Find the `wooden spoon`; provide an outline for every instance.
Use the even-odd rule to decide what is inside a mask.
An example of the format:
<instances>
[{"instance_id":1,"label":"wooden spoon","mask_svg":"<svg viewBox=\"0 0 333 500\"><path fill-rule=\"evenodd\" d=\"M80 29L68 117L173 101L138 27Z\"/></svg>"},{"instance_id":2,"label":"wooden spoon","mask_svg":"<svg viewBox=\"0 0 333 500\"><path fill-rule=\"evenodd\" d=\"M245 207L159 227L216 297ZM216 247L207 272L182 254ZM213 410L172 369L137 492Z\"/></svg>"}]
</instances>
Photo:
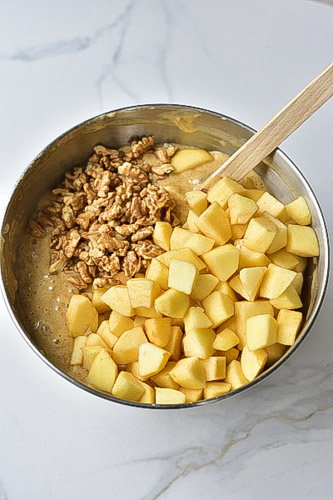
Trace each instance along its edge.
<instances>
[{"instance_id":1,"label":"wooden spoon","mask_svg":"<svg viewBox=\"0 0 333 500\"><path fill-rule=\"evenodd\" d=\"M259 163L267 156L316 111L321 106L333 95L333 64L331 64L299 93L266 124L257 132L224 163L219 167L206 179L200 184L195 187L195 190L207 189L216 177L227 176L237 181L241 180L245 176Z\"/></svg>"}]
</instances>

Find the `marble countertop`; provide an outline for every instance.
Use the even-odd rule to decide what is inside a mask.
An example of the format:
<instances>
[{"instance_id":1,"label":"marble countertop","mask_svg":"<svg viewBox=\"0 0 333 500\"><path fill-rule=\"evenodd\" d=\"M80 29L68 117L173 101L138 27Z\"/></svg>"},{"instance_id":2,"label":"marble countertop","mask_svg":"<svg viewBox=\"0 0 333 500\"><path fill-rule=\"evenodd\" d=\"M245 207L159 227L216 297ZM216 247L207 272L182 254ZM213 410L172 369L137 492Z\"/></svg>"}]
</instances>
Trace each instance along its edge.
<instances>
[{"instance_id":1,"label":"marble countertop","mask_svg":"<svg viewBox=\"0 0 333 500\"><path fill-rule=\"evenodd\" d=\"M0 360L0 500L7 500L174 499L315 499L332 499L333 475L333 356L332 313L333 288L331 284L320 314L308 338L282 368L256 387L239 396L192 410L172 411L149 411L113 404L80 390L60 377L38 358L17 332L1 299L0 304L1 339ZM104 111L138 103L168 102L195 105L224 113L258 128L331 62L333 7L324 3L304 0L219 0L130 0L11 1L2 0L0 22L0 82L1 137L0 166L2 177L0 185L0 209L4 209L13 185L33 157L55 137L77 123ZM312 185L324 211L331 235L333 227L333 205L331 199L333 148L332 137L333 105L330 101L283 144L282 148L296 163Z\"/></svg>"}]
</instances>

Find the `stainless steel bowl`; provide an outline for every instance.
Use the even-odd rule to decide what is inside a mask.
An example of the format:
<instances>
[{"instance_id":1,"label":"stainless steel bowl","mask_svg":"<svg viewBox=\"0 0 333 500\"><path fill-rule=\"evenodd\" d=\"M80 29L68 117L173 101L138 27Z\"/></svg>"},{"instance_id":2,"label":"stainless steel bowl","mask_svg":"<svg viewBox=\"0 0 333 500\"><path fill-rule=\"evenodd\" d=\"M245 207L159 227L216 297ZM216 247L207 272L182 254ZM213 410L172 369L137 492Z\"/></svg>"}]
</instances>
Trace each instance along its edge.
<instances>
[{"instance_id":1,"label":"stainless steel bowl","mask_svg":"<svg viewBox=\"0 0 333 500\"><path fill-rule=\"evenodd\" d=\"M307 201L313 216L313 225L318 237L320 248L320 256L312 260L306 273L302 297L303 302L304 324L296 342L279 361L253 381L233 392L214 399L179 405L149 405L121 400L95 390L75 380L45 357L39 348L36 333L27 327L26 320L20 312L20 283L17 283L15 264L22 235L27 228L29 220L36 209L37 203L46 192L56 186L62 179L65 173L75 165L84 164L90 155L93 146L99 143L116 148L128 143L131 138L143 135L154 134L156 142L176 142L231 154L256 131L233 119L211 111L187 106L163 105L147 105L120 109L100 115L78 125L62 135L49 145L33 160L16 185L5 214L2 227L1 252L2 291L9 310L16 325L21 334L35 352L55 371L82 389L111 401L139 407L167 409L193 407L221 400L242 392L259 383L284 363L299 346L309 332L318 314L323 301L328 281L329 267L329 249L328 236L322 212L314 194L306 180L294 164L282 151L278 150L256 168L256 172L261 176L269 191L285 204L301 194Z\"/></svg>"}]
</instances>

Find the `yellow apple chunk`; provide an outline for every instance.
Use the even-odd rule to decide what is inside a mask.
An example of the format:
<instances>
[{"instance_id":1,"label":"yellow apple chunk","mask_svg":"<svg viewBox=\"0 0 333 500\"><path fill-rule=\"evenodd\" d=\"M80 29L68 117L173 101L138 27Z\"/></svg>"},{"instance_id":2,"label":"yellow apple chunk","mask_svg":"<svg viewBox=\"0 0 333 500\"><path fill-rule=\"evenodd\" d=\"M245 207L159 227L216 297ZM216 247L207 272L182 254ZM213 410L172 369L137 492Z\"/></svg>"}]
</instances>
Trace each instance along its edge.
<instances>
[{"instance_id":1,"label":"yellow apple chunk","mask_svg":"<svg viewBox=\"0 0 333 500\"><path fill-rule=\"evenodd\" d=\"M117 312L123 316L130 317L135 315L135 311L130 302L128 291L127 287L122 285L117 285L111 287L100 299L107 304L112 310Z\"/></svg>"},{"instance_id":2,"label":"yellow apple chunk","mask_svg":"<svg viewBox=\"0 0 333 500\"><path fill-rule=\"evenodd\" d=\"M170 388L162 388L156 387L155 390L155 400L156 404L165 405L184 404L186 399L184 394L180 391Z\"/></svg>"},{"instance_id":3,"label":"yellow apple chunk","mask_svg":"<svg viewBox=\"0 0 333 500\"><path fill-rule=\"evenodd\" d=\"M219 245L224 245L231 237L231 228L229 220L221 206L216 202L212 203L199 217L196 224L200 231L206 236L212 239Z\"/></svg>"},{"instance_id":4,"label":"yellow apple chunk","mask_svg":"<svg viewBox=\"0 0 333 500\"><path fill-rule=\"evenodd\" d=\"M212 322L212 327L215 328L231 317L234 313L234 303L232 299L228 296L221 292L217 291L212 293L202 301L205 313Z\"/></svg>"},{"instance_id":5,"label":"yellow apple chunk","mask_svg":"<svg viewBox=\"0 0 333 500\"><path fill-rule=\"evenodd\" d=\"M157 283L146 278L132 278L127 281L128 292L132 308L138 308L142 307L146 308L150 308L154 305L155 299L159 296L161 292L161 287Z\"/></svg>"},{"instance_id":6,"label":"yellow apple chunk","mask_svg":"<svg viewBox=\"0 0 333 500\"><path fill-rule=\"evenodd\" d=\"M174 173L179 173L189 169L191 169L208 162L209 162L215 159L208 151L201 149L184 149L177 151L171 159L171 164L174 169Z\"/></svg>"},{"instance_id":7,"label":"yellow apple chunk","mask_svg":"<svg viewBox=\"0 0 333 500\"><path fill-rule=\"evenodd\" d=\"M277 343L289 346L294 344L302 322L302 313L298 311L287 310L285 309L280 309L277 318L278 329L277 336Z\"/></svg>"},{"instance_id":8,"label":"yellow apple chunk","mask_svg":"<svg viewBox=\"0 0 333 500\"><path fill-rule=\"evenodd\" d=\"M146 274L146 278L157 283L164 290L168 288L168 267L166 266L161 262L156 259L152 259L151 263L147 269Z\"/></svg>"},{"instance_id":9,"label":"yellow apple chunk","mask_svg":"<svg viewBox=\"0 0 333 500\"><path fill-rule=\"evenodd\" d=\"M190 389L183 387L179 386L179 391L183 393L185 396L185 402L196 402L202 399L203 397L203 389Z\"/></svg>"},{"instance_id":10,"label":"yellow apple chunk","mask_svg":"<svg viewBox=\"0 0 333 500\"><path fill-rule=\"evenodd\" d=\"M166 365L170 356L169 352L153 344L147 342L140 345L139 349L138 362L138 366L139 374L143 377L150 377L156 374L162 370Z\"/></svg>"},{"instance_id":11,"label":"yellow apple chunk","mask_svg":"<svg viewBox=\"0 0 333 500\"><path fill-rule=\"evenodd\" d=\"M200 215L207 207L207 194L202 191L196 190L198 191L190 191L185 193L185 197L187 202L197 215Z\"/></svg>"},{"instance_id":12,"label":"yellow apple chunk","mask_svg":"<svg viewBox=\"0 0 333 500\"><path fill-rule=\"evenodd\" d=\"M270 254L270 258L273 264L291 270L295 270L295 269L299 263L299 259L294 255L288 252L284 249L282 249L272 254Z\"/></svg>"},{"instance_id":13,"label":"yellow apple chunk","mask_svg":"<svg viewBox=\"0 0 333 500\"><path fill-rule=\"evenodd\" d=\"M198 269L192 264L181 260L176 259L172 259L170 262L168 284L169 287L184 293L190 295L192 291L199 273Z\"/></svg>"},{"instance_id":14,"label":"yellow apple chunk","mask_svg":"<svg viewBox=\"0 0 333 500\"><path fill-rule=\"evenodd\" d=\"M100 345L93 345L91 346L85 346L80 349L82 349L83 359L82 363L83 367L84 368L89 371L95 358L102 351L106 349Z\"/></svg>"},{"instance_id":15,"label":"yellow apple chunk","mask_svg":"<svg viewBox=\"0 0 333 500\"><path fill-rule=\"evenodd\" d=\"M141 326L127 331L122 334L114 346L113 351L113 357L117 364L127 364L138 360L139 350L140 345L147 342L148 340Z\"/></svg>"},{"instance_id":16,"label":"yellow apple chunk","mask_svg":"<svg viewBox=\"0 0 333 500\"><path fill-rule=\"evenodd\" d=\"M303 225L311 225L311 213L308 206L306 200L301 196L296 199L292 202L286 205L286 208L289 218L294 220L296 224Z\"/></svg>"},{"instance_id":17,"label":"yellow apple chunk","mask_svg":"<svg viewBox=\"0 0 333 500\"><path fill-rule=\"evenodd\" d=\"M234 360L229 363L227 367L226 372L225 382L231 385L231 390L235 390L247 384L248 380L247 379L243 373L240 362L236 360Z\"/></svg>"},{"instance_id":18,"label":"yellow apple chunk","mask_svg":"<svg viewBox=\"0 0 333 500\"><path fill-rule=\"evenodd\" d=\"M228 200L228 205L230 212L230 222L232 225L237 224L246 224L250 219L254 215L258 209L257 204L252 200L248 198L237 193L233 193Z\"/></svg>"},{"instance_id":19,"label":"yellow apple chunk","mask_svg":"<svg viewBox=\"0 0 333 500\"><path fill-rule=\"evenodd\" d=\"M275 225L276 229L276 233L274 238L272 242L266 251L268 255L274 253L283 248L287 245L287 226L278 219L267 212L264 212L263 216L270 220Z\"/></svg>"},{"instance_id":20,"label":"yellow apple chunk","mask_svg":"<svg viewBox=\"0 0 333 500\"><path fill-rule=\"evenodd\" d=\"M170 374L174 381L181 386L191 389L203 389L206 384L206 376L204 368L202 364L199 359L195 357L189 358L184 358L178 361L174 367L170 372Z\"/></svg>"},{"instance_id":21,"label":"yellow apple chunk","mask_svg":"<svg viewBox=\"0 0 333 500\"><path fill-rule=\"evenodd\" d=\"M199 256L207 252L213 248L215 241L212 239L200 234L191 232L191 231L179 227L175 227L171 236L170 242L171 250L176 250L182 248L191 248L195 254Z\"/></svg>"},{"instance_id":22,"label":"yellow apple chunk","mask_svg":"<svg viewBox=\"0 0 333 500\"><path fill-rule=\"evenodd\" d=\"M117 398L132 401L139 401L145 392L145 390L141 382L135 379L135 377L130 373L125 371L121 371L118 376L114 384L112 391L112 395Z\"/></svg>"},{"instance_id":23,"label":"yellow apple chunk","mask_svg":"<svg viewBox=\"0 0 333 500\"><path fill-rule=\"evenodd\" d=\"M245 299L249 301L250 299L250 297L243 284L240 279L240 275L238 274L229 281L230 286L236 293L240 295Z\"/></svg>"},{"instance_id":24,"label":"yellow apple chunk","mask_svg":"<svg viewBox=\"0 0 333 500\"><path fill-rule=\"evenodd\" d=\"M196 225L199 215L195 215L197 214L193 211L195 210L189 210L188 213L186 221L186 228L192 232L193 233L198 233L199 231L198 227ZM185 228L185 224L183 227Z\"/></svg>"},{"instance_id":25,"label":"yellow apple chunk","mask_svg":"<svg viewBox=\"0 0 333 500\"><path fill-rule=\"evenodd\" d=\"M244 236L244 245L251 250L259 252L265 253L272 243L275 237L276 233L276 228L275 224L266 217L257 217L251 219L248 226Z\"/></svg>"},{"instance_id":26,"label":"yellow apple chunk","mask_svg":"<svg viewBox=\"0 0 333 500\"><path fill-rule=\"evenodd\" d=\"M233 301L237 301L238 300L236 295L229 283L230 282L224 281L219 281L215 288L214 287L214 291L220 291L231 298Z\"/></svg>"},{"instance_id":27,"label":"yellow apple chunk","mask_svg":"<svg viewBox=\"0 0 333 500\"><path fill-rule=\"evenodd\" d=\"M240 351L239 350L235 348L232 348L226 351L218 351L218 355L226 358L226 364L229 365L233 360L237 360L239 356Z\"/></svg>"},{"instance_id":28,"label":"yellow apple chunk","mask_svg":"<svg viewBox=\"0 0 333 500\"><path fill-rule=\"evenodd\" d=\"M213 344L213 348L222 351L228 351L239 343L239 338L235 333L234 331L228 328L224 328L223 330L218 333L217 334Z\"/></svg>"},{"instance_id":29,"label":"yellow apple chunk","mask_svg":"<svg viewBox=\"0 0 333 500\"><path fill-rule=\"evenodd\" d=\"M144 325L146 334L150 342L160 347L165 347L168 343L170 339L171 331L171 318L150 318L146 320Z\"/></svg>"},{"instance_id":30,"label":"yellow apple chunk","mask_svg":"<svg viewBox=\"0 0 333 500\"><path fill-rule=\"evenodd\" d=\"M239 269L246 267L267 267L270 262L270 258L267 257L264 252L259 252L249 249L243 244L243 240L238 240L234 242L235 246L239 249Z\"/></svg>"},{"instance_id":31,"label":"yellow apple chunk","mask_svg":"<svg viewBox=\"0 0 333 500\"><path fill-rule=\"evenodd\" d=\"M260 287L260 296L266 298L273 299L279 297L288 287L293 281L296 275L296 272L274 265L276 264L269 264Z\"/></svg>"},{"instance_id":32,"label":"yellow apple chunk","mask_svg":"<svg viewBox=\"0 0 333 500\"><path fill-rule=\"evenodd\" d=\"M204 389L204 399L211 399L220 396L229 392L230 392L231 387L231 383L222 382L208 382L205 388Z\"/></svg>"},{"instance_id":33,"label":"yellow apple chunk","mask_svg":"<svg viewBox=\"0 0 333 500\"><path fill-rule=\"evenodd\" d=\"M223 178L219 180L209 189L208 193L207 198L210 203L218 202L222 208L227 208L228 200L233 193L237 193L242 194L245 192L245 188L237 182L227 177L223 177Z\"/></svg>"},{"instance_id":34,"label":"yellow apple chunk","mask_svg":"<svg viewBox=\"0 0 333 500\"><path fill-rule=\"evenodd\" d=\"M108 348L112 349L115 343L117 342L118 338L117 336L110 332L109 327L109 322L108 320L104 320L100 325L97 331L97 333L102 339L104 341Z\"/></svg>"},{"instance_id":35,"label":"yellow apple chunk","mask_svg":"<svg viewBox=\"0 0 333 500\"><path fill-rule=\"evenodd\" d=\"M109 312L110 310L109 306L102 301L101 298L107 290L107 288L96 288L98 289L93 289L92 294L92 304L95 308L99 314L106 312Z\"/></svg>"},{"instance_id":36,"label":"yellow apple chunk","mask_svg":"<svg viewBox=\"0 0 333 500\"><path fill-rule=\"evenodd\" d=\"M70 300L68 309L67 314L67 323L69 335L73 337L82 336L89 328L92 332L96 332L98 325L98 315L97 311L88 298L84 296L80 295L72 295Z\"/></svg>"},{"instance_id":37,"label":"yellow apple chunk","mask_svg":"<svg viewBox=\"0 0 333 500\"><path fill-rule=\"evenodd\" d=\"M212 274L216 276L220 281L226 281L237 271L239 263L239 250L231 244L228 244L223 246L219 246L204 254L202 257Z\"/></svg>"},{"instance_id":38,"label":"yellow apple chunk","mask_svg":"<svg viewBox=\"0 0 333 500\"><path fill-rule=\"evenodd\" d=\"M167 251L170 250L170 239L172 231L172 226L167 222L156 221L153 234L153 240L156 245L160 246L163 250Z\"/></svg>"},{"instance_id":39,"label":"yellow apple chunk","mask_svg":"<svg viewBox=\"0 0 333 500\"><path fill-rule=\"evenodd\" d=\"M253 302L243 301L235 302L235 323L236 333L240 339L240 342L238 348L241 350L246 342L246 322L248 318L259 315L264 314L268 314L273 315L274 310L272 306L269 301L265 300L257 300Z\"/></svg>"},{"instance_id":40,"label":"yellow apple chunk","mask_svg":"<svg viewBox=\"0 0 333 500\"><path fill-rule=\"evenodd\" d=\"M196 357L201 359L205 359L209 357L214 353L213 344L215 337L215 333L213 329L205 328L199 328L192 330L184 336L183 343L184 353L186 357Z\"/></svg>"},{"instance_id":41,"label":"yellow apple chunk","mask_svg":"<svg viewBox=\"0 0 333 500\"><path fill-rule=\"evenodd\" d=\"M169 342L164 347L169 353L170 351L170 357L169 359L173 361L178 361L180 357L181 353L181 344L183 336L183 332L179 326L171 326L171 330Z\"/></svg>"},{"instance_id":42,"label":"yellow apple chunk","mask_svg":"<svg viewBox=\"0 0 333 500\"><path fill-rule=\"evenodd\" d=\"M293 283L278 297L270 300L271 304L277 309L298 309L303 305L301 300L293 284Z\"/></svg>"},{"instance_id":43,"label":"yellow apple chunk","mask_svg":"<svg viewBox=\"0 0 333 500\"><path fill-rule=\"evenodd\" d=\"M155 309L155 306L154 306L150 308L143 307L139 307L135 309L137 315L142 317L151 318L159 318L163 316Z\"/></svg>"},{"instance_id":44,"label":"yellow apple chunk","mask_svg":"<svg viewBox=\"0 0 333 500\"><path fill-rule=\"evenodd\" d=\"M128 317L122 315L115 311L112 311L109 320L109 328L110 332L114 334L115 336L120 337L124 331L130 330L134 327L134 323L132 319Z\"/></svg>"},{"instance_id":45,"label":"yellow apple chunk","mask_svg":"<svg viewBox=\"0 0 333 500\"><path fill-rule=\"evenodd\" d=\"M264 194L264 191L262 190L251 188L246 188L242 194L246 197L249 198L255 202L257 202L260 197Z\"/></svg>"},{"instance_id":46,"label":"yellow apple chunk","mask_svg":"<svg viewBox=\"0 0 333 500\"><path fill-rule=\"evenodd\" d=\"M187 262L191 263L200 271L205 268L205 263L196 255L192 249L188 248L182 248L174 250L165 253L161 255L156 258L158 260L168 267L169 267L172 259L176 259Z\"/></svg>"},{"instance_id":47,"label":"yellow apple chunk","mask_svg":"<svg viewBox=\"0 0 333 500\"><path fill-rule=\"evenodd\" d=\"M267 354L264 348L259 349L251 351L248 348L246 344L242 350L241 361L241 366L244 376L250 381L254 380L261 372L264 368L265 364L267 360Z\"/></svg>"},{"instance_id":48,"label":"yellow apple chunk","mask_svg":"<svg viewBox=\"0 0 333 500\"><path fill-rule=\"evenodd\" d=\"M258 210L257 215L261 215L265 212L267 212L281 221L284 222L287 220L287 212L285 206L278 200L268 192L264 192L262 196L257 200Z\"/></svg>"},{"instance_id":49,"label":"yellow apple chunk","mask_svg":"<svg viewBox=\"0 0 333 500\"><path fill-rule=\"evenodd\" d=\"M222 356L211 356L206 359L202 359L201 361L204 367L206 374L206 378L207 382L209 381L220 380L225 378L226 374L226 357Z\"/></svg>"},{"instance_id":50,"label":"yellow apple chunk","mask_svg":"<svg viewBox=\"0 0 333 500\"><path fill-rule=\"evenodd\" d=\"M276 343L272 345L265 348L266 354L267 352L267 357L266 366L269 367L276 363L283 355L286 351L287 350L287 346L279 344L280 343Z\"/></svg>"},{"instance_id":51,"label":"yellow apple chunk","mask_svg":"<svg viewBox=\"0 0 333 500\"><path fill-rule=\"evenodd\" d=\"M155 304L156 309L162 314L169 317L179 318L183 318L188 310L190 304L190 300L188 295L184 293L174 289L169 289L163 293L156 299Z\"/></svg>"},{"instance_id":52,"label":"yellow apple chunk","mask_svg":"<svg viewBox=\"0 0 333 500\"><path fill-rule=\"evenodd\" d=\"M148 377L141 376L139 372L138 363L138 361L136 361L126 364L126 371L127 371L132 374L135 378L143 382L145 382L146 381Z\"/></svg>"},{"instance_id":53,"label":"yellow apple chunk","mask_svg":"<svg viewBox=\"0 0 333 500\"><path fill-rule=\"evenodd\" d=\"M273 316L269 314L259 314L261 315L254 316L247 319L246 324L246 333L247 345L250 351L263 348L269 346L273 344L277 341L277 322Z\"/></svg>"},{"instance_id":54,"label":"yellow apple chunk","mask_svg":"<svg viewBox=\"0 0 333 500\"><path fill-rule=\"evenodd\" d=\"M92 364L88 374L88 382L92 385L98 389L106 392L111 393L113 387L118 373L118 369L117 365L109 354L106 350L102 350L95 358Z\"/></svg>"},{"instance_id":55,"label":"yellow apple chunk","mask_svg":"<svg viewBox=\"0 0 333 500\"><path fill-rule=\"evenodd\" d=\"M262 282L267 269L266 267L252 267L248 268L244 268L240 270L239 276L240 280L248 295L250 301L254 301L257 297Z\"/></svg>"},{"instance_id":56,"label":"yellow apple chunk","mask_svg":"<svg viewBox=\"0 0 333 500\"><path fill-rule=\"evenodd\" d=\"M104 341L99 334L95 333L93 333L88 336L87 335L86 346L93 346L98 345L103 347L106 348L108 347Z\"/></svg>"},{"instance_id":57,"label":"yellow apple chunk","mask_svg":"<svg viewBox=\"0 0 333 500\"><path fill-rule=\"evenodd\" d=\"M184 318L184 324L186 333L188 333L192 330L198 328L209 328L213 325L211 321L204 312L203 308L192 306L188 310Z\"/></svg>"},{"instance_id":58,"label":"yellow apple chunk","mask_svg":"<svg viewBox=\"0 0 333 500\"><path fill-rule=\"evenodd\" d=\"M201 302L205 298L212 292L218 283L218 278L217 278L211 274L199 274L192 290L191 297L193 300Z\"/></svg>"},{"instance_id":59,"label":"yellow apple chunk","mask_svg":"<svg viewBox=\"0 0 333 500\"><path fill-rule=\"evenodd\" d=\"M73 347L71 355L70 364L71 365L81 365L83 360L83 355L82 348L85 346L87 338L86 336L79 336L75 338L74 339Z\"/></svg>"},{"instance_id":60,"label":"yellow apple chunk","mask_svg":"<svg viewBox=\"0 0 333 500\"><path fill-rule=\"evenodd\" d=\"M304 278L302 273L300 272L298 272L295 277L292 283L293 284L298 295L301 295L303 284Z\"/></svg>"},{"instance_id":61,"label":"yellow apple chunk","mask_svg":"<svg viewBox=\"0 0 333 500\"><path fill-rule=\"evenodd\" d=\"M165 367L159 372L155 375L151 377L151 379L157 386L162 387L176 389L178 389L178 384L174 381L170 375L170 372L176 364L176 362L172 361L167 363Z\"/></svg>"},{"instance_id":62,"label":"yellow apple chunk","mask_svg":"<svg viewBox=\"0 0 333 500\"><path fill-rule=\"evenodd\" d=\"M319 246L316 234L312 228L307 226L301 226L297 225L289 224L287 230L288 228L288 243L286 247L287 251L303 257L313 257L319 255Z\"/></svg>"},{"instance_id":63,"label":"yellow apple chunk","mask_svg":"<svg viewBox=\"0 0 333 500\"><path fill-rule=\"evenodd\" d=\"M141 386L143 387L145 392L144 393L142 397L139 400L140 403L149 404L154 404L155 402L155 390L149 385L143 382L141 382Z\"/></svg>"}]
</instances>

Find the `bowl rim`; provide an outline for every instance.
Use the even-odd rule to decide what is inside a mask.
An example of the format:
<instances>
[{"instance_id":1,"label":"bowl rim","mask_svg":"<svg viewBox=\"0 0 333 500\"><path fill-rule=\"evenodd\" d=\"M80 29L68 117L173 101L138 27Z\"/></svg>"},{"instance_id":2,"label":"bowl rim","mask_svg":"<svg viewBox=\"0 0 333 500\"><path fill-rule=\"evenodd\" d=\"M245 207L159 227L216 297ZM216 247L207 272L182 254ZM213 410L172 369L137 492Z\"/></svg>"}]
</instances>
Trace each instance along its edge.
<instances>
[{"instance_id":1,"label":"bowl rim","mask_svg":"<svg viewBox=\"0 0 333 500\"><path fill-rule=\"evenodd\" d=\"M142 403L135 401L130 401L117 398L111 395L94 389L78 381L52 363L33 343L19 323L12 308L4 285L3 264L1 259L0 279L0 286L3 298L10 316L19 333L34 352L53 370L68 381L87 392L102 399L138 408L164 410L196 408L212 403L228 399L250 389L264 380L278 369L289 359L303 342L309 333L319 313L327 291L330 269L330 245L327 226L323 213L317 198L312 188L303 174L287 154L277 147L274 154L278 154L288 163L288 167L298 175L307 188L316 207L317 214L323 231L323 240L324 260L324 277L316 303L308 319L308 324L293 346L275 363L256 378L245 385L228 393L210 399L178 404L160 404ZM11 200L25 174L37 160L51 149L60 140L73 131L101 117L125 111L133 111L143 108L153 109L166 107L210 114L233 123L253 134L257 131L244 123L227 115L201 107L180 104L158 103L145 104L126 106L101 113L85 120L65 131L43 148L28 165L14 185L11 191L3 213L1 225L1 236L4 231L6 217Z\"/></svg>"}]
</instances>

